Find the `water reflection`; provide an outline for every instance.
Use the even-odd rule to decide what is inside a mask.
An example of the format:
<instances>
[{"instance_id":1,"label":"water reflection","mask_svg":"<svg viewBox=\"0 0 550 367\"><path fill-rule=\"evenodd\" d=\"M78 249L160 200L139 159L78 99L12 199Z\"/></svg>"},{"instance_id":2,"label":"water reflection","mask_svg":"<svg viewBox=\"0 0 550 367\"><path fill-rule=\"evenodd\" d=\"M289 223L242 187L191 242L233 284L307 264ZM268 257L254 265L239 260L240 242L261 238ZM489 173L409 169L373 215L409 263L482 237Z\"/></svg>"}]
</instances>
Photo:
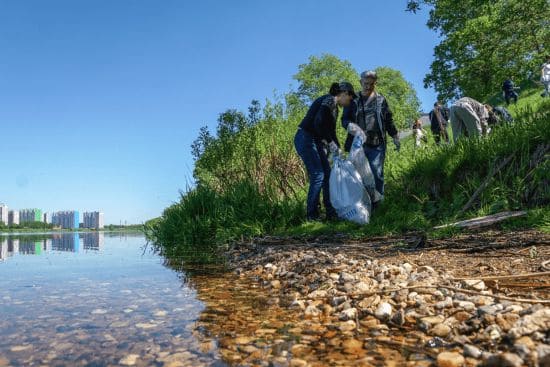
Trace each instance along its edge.
<instances>
[{"instance_id":1,"label":"water reflection","mask_svg":"<svg viewBox=\"0 0 550 367\"><path fill-rule=\"evenodd\" d=\"M78 233L59 233L32 235L0 236L0 261L5 260L17 255L41 255L52 251L71 252L77 253L82 250L89 251L99 251L104 245L106 235L102 232L92 232Z\"/></svg>"}]
</instances>

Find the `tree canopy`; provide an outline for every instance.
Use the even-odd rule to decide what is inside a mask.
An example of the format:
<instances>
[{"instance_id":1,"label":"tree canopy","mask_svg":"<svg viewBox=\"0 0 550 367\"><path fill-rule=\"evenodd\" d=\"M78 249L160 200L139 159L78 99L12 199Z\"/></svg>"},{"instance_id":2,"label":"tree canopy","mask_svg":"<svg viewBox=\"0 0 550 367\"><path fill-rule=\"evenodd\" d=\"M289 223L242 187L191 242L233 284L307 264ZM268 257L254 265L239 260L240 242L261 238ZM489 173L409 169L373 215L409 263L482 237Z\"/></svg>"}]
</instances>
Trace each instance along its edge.
<instances>
[{"instance_id":1,"label":"tree canopy","mask_svg":"<svg viewBox=\"0 0 550 367\"><path fill-rule=\"evenodd\" d=\"M431 71L424 78L425 87L433 86L442 100L449 100L465 95L480 99L484 99L500 90L502 82L509 77L518 81L529 79L538 80L540 66L550 51L550 2L546 0L407 0L407 10L415 12L425 5L430 8L427 26L440 34L441 42L435 47L434 54L435 58L431 65Z\"/></svg>"}]
</instances>

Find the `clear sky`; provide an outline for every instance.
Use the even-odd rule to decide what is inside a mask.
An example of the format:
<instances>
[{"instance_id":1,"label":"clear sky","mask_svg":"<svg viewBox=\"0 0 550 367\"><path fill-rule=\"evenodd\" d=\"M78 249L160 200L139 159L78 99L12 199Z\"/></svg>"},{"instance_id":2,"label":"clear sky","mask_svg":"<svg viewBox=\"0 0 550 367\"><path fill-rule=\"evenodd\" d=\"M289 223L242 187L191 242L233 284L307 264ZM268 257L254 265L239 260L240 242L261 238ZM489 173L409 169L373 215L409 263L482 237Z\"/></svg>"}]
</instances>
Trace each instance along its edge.
<instances>
[{"instance_id":1,"label":"clear sky","mask_svg":"<svg viewBox=\"0 0 550 367\"><path fill-rule=\"evenodd\" d=\"M178 200L178 190L185 189L192 179L193 160L190 153L190 146L201 126L215 127L218 114L229 107L245 111L252 99L264 100L273 96L274 91L285 92L293 85L292 77L309 56L329 53L351 62L358 71L384 65L400 70L416 89L426 111L434 103L435 91L423 89L422 79L429 69L437 36L425 26L427 15L405 13L406 0L374 1L276 0L195 1L179 0L0 0L0 201L15 209L37 207L49 212L68 209L104 211L106 223L138 223L159 215L165 207Z\"/></svg>"}]
</instances>

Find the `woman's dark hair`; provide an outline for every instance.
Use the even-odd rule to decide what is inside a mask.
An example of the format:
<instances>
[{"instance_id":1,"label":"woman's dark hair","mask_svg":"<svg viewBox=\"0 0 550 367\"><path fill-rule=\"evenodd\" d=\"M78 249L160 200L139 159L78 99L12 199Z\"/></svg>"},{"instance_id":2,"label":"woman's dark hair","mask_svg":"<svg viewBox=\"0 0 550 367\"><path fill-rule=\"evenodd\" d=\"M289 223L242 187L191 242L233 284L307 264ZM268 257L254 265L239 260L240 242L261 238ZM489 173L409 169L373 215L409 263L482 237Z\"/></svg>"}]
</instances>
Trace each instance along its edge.
<instances>
[{"instance_id":1,"label":"woman's dark hair","mask_svg":"<svg viewBox=\"0 0 550 367\"><path fill-rule=\"evenodd\" d=\"M329 92L329 94L333 96L337 96L341 91L339 85L339 83L334 82L333 84L332 82Z\"/></svg>"}]
</instances>

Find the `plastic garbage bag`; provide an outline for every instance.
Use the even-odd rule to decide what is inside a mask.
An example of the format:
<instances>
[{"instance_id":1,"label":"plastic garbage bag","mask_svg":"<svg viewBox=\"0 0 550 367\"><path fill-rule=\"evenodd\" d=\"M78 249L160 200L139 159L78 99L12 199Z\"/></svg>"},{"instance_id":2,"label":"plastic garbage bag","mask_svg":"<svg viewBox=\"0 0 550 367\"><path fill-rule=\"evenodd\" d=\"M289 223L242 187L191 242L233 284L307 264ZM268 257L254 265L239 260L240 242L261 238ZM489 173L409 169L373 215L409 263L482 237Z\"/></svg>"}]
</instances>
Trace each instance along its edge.
<instances>
[{"instance_id":1,"label":"plastic garbage bag","mask_svg":"<svg viewBox=\"0 0 550 367\"><path fill-rule=\"evenodd\" d=\"M360 176L363 184L367 191L370 196L372 202L376 202L382 200L383 196L376 190L375 181L370 165L365 155L363 148L363 141L360 136L356 136L353 141L350 151L349 155L349 159L353 164Z\"/></svg>"},{"instance_id":2,"label":"plastic garbage bag","mask_svg":"<svg viewBox=\"0 0 550 367\"><path fill-rule=\"evenodd\" d=\"M361 178L354 166L353 163L336 155L333 160L333 165L329 181L331 202L339 217L343 219L362 224L367 224L370 219L370 199L369 195L366 191Z\"/></svg>"}]
</instances>

